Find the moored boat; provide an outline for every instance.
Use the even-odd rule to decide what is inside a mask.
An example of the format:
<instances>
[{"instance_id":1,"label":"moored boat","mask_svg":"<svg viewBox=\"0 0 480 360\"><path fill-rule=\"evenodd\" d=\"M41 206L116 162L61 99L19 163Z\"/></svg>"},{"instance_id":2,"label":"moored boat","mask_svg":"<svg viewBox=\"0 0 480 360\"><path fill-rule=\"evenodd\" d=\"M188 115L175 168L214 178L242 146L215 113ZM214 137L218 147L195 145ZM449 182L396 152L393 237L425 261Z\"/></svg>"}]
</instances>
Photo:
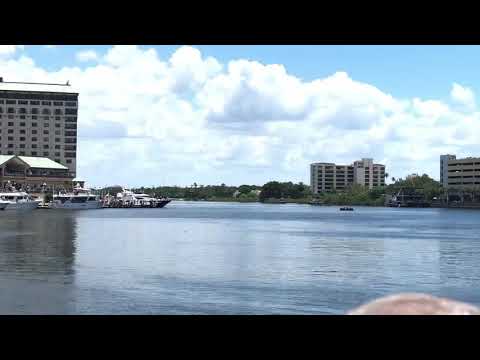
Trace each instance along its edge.
<instances>
[{"instance_id":1,"label":"moored boat","mask_svg":"<svg viewBox=\"0 0 480 360\"><path fill-rule=\"evenodd\" d=\"M99 195L95 195L88 189L84 189L80 187L76 187L72 193L66 193L54 194L52 203L50 204L50 208L54 209L73 210L94 209L98 209L102 208L102 202Z\"/></svg>"},{"instance_id":2,"label":"moored boat","mask_svg":"<svg viewBox=\"0 0 480 360\"><path fill-rule=\"evenodd\" d=\"M342 207L341 206L340 211L353 211L355 210L351 207Z\"/></svg>"},{"instance_id":3,"label":"moored boat","mask_svg":"<svg viewBox=\"0 0 480 360\"><path fill-rule=\"evenodd\" d=\"M3 210L8 210L27 211L36 209L38 206L38 202L33 199L28 193L20 191L14 191L12 192L0 193L0 203L4 204Z\"/></svg>"}]
</instances>

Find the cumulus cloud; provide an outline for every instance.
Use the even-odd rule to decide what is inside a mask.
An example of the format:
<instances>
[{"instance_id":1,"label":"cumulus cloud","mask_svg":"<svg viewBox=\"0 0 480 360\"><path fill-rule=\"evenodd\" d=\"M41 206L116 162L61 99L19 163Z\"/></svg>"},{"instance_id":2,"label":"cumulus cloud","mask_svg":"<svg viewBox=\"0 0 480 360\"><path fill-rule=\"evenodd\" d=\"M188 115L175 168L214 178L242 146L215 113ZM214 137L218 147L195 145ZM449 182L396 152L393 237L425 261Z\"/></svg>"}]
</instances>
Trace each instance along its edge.
<instances>
[{"instance_id":1,"label":"cumulus cloud","mask_svg":"<svg viewBox=\"0 0 480 360\"><path fill-rule=\"evenodd\" d=\"M76 53L76 59L81 62L86 62L90 61L97 60L98 56L96 52L93 50L86 50Z\"/></svg>"},{"instance_id":2,"label":"cumulus cloud","mask_svg":"<svg viewBox=\"0 0 480 360\"><path fill-rule=\"evenodd\" d=\"M453 101L457 103L465 106L469 109L474 109L475 107L475 96L472 90L467 87L462 86L456 83L454 83L450 94Z\"/></svg>"},{"instance_id":3,"label":"cumulus cloud","mask_svg":"<svg viewBox=\"0 0 480 360\"><path fill-rule=\"evenodd\" d=\"M223 64L213 57L206 57L195 47L181 46L168 58L161 58L155 49L135 46L113 46L103 56L93 52L80 58L97 60L86 68L68 66L48 72L27 56L0 58L0 73L21 81L70 82L79 93L79 121L78 174L93 184L119 183L129 185L212 183L262 183L273 179L309 182L309 163L316 161L347 163L362 157L370 157L387 165L387 172L393 177L404 177L411 172L427 173L438 178L438 158L441 153L455 153L460 156L479 154L480 115L475 110L473 92L454 83L451 95L458 108L436 99L407 98L399 99L368 83L357 81L345 72L336 72L327 77L308 81L301 80L280 64L266 64L243 59L235 59Z\"/></svg>"}]
</instances>

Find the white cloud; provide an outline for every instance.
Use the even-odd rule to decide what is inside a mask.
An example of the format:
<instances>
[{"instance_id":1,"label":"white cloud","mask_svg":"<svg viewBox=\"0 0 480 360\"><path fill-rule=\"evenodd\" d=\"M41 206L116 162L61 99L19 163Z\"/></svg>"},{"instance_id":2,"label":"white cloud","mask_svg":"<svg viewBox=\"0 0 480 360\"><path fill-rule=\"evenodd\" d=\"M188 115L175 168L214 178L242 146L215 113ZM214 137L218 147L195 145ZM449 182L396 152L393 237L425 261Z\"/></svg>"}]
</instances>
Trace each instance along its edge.
<instances>
[{"instance_id":1,"label":"white cloud","mask_svg":"<svg viewBox=\"0 0 480 360\"><path fill-rule=\"evenodd\" d=\"M464 87L456 83L454 83L450 94L453 101L459 104L463 105L469 109L474 109L475 107L475 96L472 90L467 87Z\"/></svg>"},{"instance_id":2,"label":"white cloud","mask_svg":"<svg viewBox=\"0 0 480 360\"><path fill-rule=\"evenodd\" d=\"M2 56L4 57L13 55L17 50L22 50L24 49L24 45L0 45L0 56Z\"/></svg>"},{"instance_id":3,"label":"white cloud","mask_svg":"<svg viewBox=\"0 0 480 360\"><path fill-rule=\"evenodd\" d=\"M97 60L98 56L96 52L92 50L84 50L86 51L81 51L77 53L76 54L76 59L81 62L86 62L90 61Z\"/></svg>"},{"instance_id":4,"label":"white cloud","mask_svg":"<svg viewBox=\"0 0 480 360\"><path fill-rule=\"evenodd\" d=\"M212 183L261 183L273 179L309 182L309 163L316 161L332 161L347 163L362 157L373 157L375 161L387 163L390 176L404 177L411 172L425 172L438 178L438 158L441 153L456 153L460 156L480 154L480 114L475 111L473 91L455 84L452 90L452 98L463 106L459 109L436 99L398 99L367 83L356 81L343 71L324 78L305 82L287 71L284 66L240 59L223 64L211 57L204 57L198 49L186 46L178 48L169 59L161 59L155 49L146 49L135 46L113 46L103 56L90 49L90 55L77 55L79 60L93 59L97 62L84 69L70 66L52 72L45 70L27 56L0 58L0 74L14 74L19 81L70 82L80 93L78 161L78 174L94 185L117 183L130 185Z\"/></svg>"}]
</instances>

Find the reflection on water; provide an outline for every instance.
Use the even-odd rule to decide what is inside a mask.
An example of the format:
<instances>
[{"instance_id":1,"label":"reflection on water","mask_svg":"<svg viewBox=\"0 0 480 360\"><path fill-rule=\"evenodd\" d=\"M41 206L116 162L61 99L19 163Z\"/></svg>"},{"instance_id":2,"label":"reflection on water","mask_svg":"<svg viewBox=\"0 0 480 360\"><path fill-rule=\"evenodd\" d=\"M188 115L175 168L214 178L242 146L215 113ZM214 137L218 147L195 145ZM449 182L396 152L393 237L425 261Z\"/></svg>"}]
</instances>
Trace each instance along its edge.
<instances>
[{"instance_id":1,"label":"reflection on water","mask_svg":"<svg viewBox=\"0 0 480 360\"><path fill-rule=\"evenodd\" d=\"M50 211L37 211L27 216L0 215L0 285L10 294L0 299L0 313L99 313L103 314L156 313L236 314L265 313L341 313L372 298L400 291L420 291L480 304L480 295L476 289L480 283L480 271L476 261L480 256L479 222L480 212L467 210L359 208L353 213L340 213L336 207L313 207L306 205L279 205L173 202L163 209L114 209L72 212Z\"/></svg>"},{"instance_id":2,"label":"reflection on water","mask_svg":"<svg viewBox=\"0 0 480 360\"><path fill-rule=\"evenodd\" d=\"M76 233L76 216L72 213L57 213L55 217L45 211L17 213L3 211L0 215L0 283L3 290L0 302L0 313L65 313L70 312L72 284L74 280L74 264Z\"/></svg>"}]
</instances>

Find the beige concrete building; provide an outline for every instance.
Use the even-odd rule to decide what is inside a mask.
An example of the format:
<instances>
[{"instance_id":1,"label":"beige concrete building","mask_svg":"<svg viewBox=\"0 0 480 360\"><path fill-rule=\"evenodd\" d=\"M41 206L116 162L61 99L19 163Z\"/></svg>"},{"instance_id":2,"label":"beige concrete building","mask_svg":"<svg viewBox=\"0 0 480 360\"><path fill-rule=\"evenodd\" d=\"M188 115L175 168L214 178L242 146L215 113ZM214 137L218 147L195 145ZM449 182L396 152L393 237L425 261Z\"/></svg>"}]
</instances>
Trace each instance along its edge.
<instances>
[{"instance_id":1,"label":"beige concrete building","mask_svg":"<svg viewBox=\"0 0 480 360\"><path fill-rule=\"evenodd\" d=\"M310 183L313 194L332 191L342 191L349 185L358 184L373 189L371 188L385 185L385 165L378 164L374 164L372 159L365 158L355 162L351 165L338 165L334 163L313 163L310 167Z\"/></svg>"},{"instance_id":2,"label":"beige concrete building","mask_svg":"<svg viewBox=\"0 0 480 360\"><path fill-rule=\"evenodd\" d=\"M455 155L442 155L440 158L440 168L441 182L444 187L457 188L480 186L480 157L470 157L457 160Z\"/></svg>"},{"instance_id":3,"label":"beige concrete building","mask_svg":"<svg viewBox=\"0 0 480 360\"><path fill-rule=\"evenodd\" d=\"M42 157L50 159L68 168L72 179L76 176L77 132L78 98L78 93L73 91L69 85L55 84L8 82L0 77L0 155L12 155L32 157Z\"/></svg>"}]
</instances>

